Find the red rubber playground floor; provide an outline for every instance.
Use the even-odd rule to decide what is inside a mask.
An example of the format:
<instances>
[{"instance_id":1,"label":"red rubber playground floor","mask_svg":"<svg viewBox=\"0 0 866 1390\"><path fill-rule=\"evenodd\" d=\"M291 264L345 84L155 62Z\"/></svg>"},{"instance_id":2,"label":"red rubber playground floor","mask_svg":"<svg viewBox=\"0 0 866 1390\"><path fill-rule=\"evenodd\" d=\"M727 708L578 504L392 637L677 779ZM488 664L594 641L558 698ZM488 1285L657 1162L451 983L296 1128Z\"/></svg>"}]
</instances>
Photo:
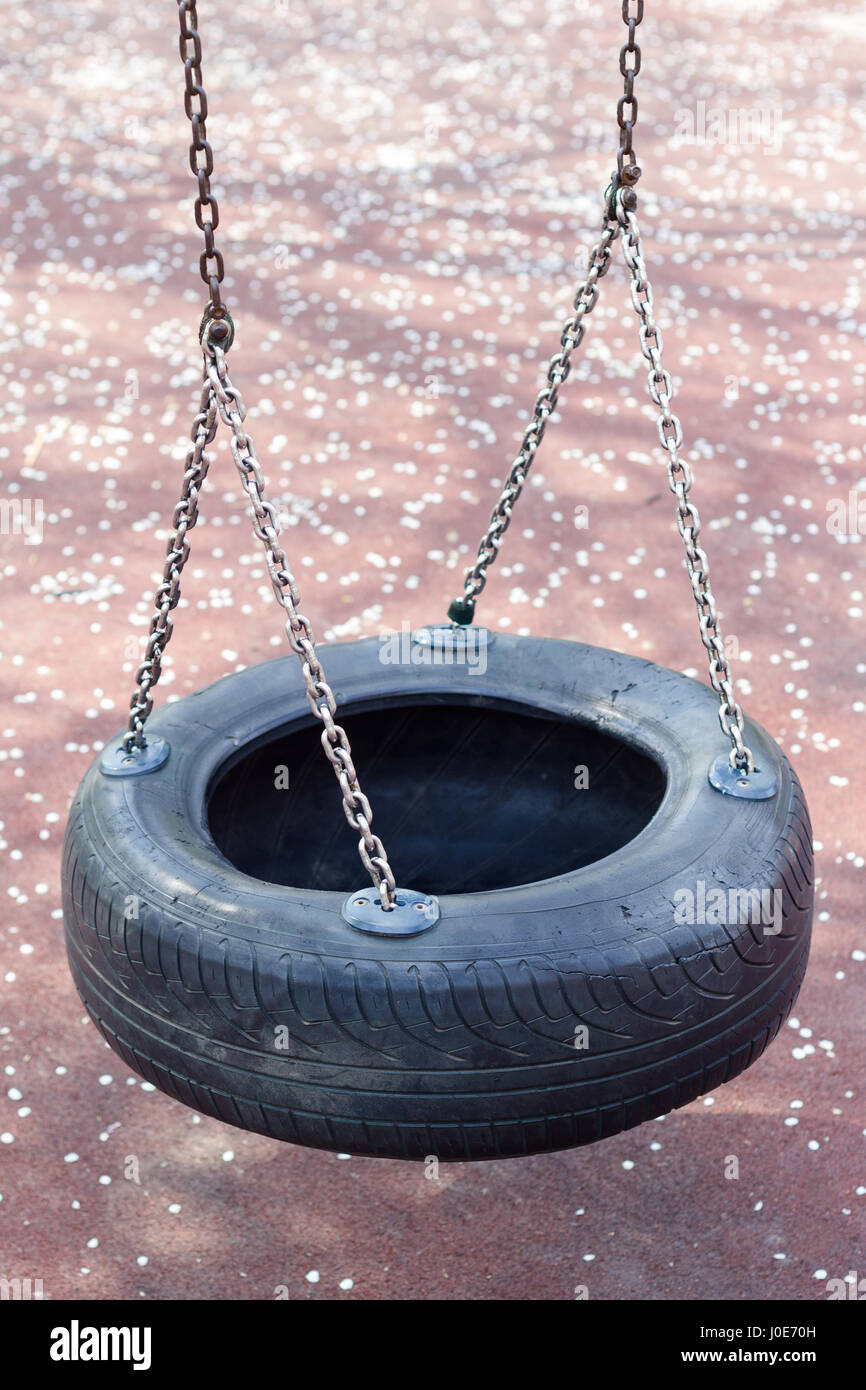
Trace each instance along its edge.
<instances>
[{"instance_id":1,"label":"red rubber playground floor","mask_svg":"<svg viewBox=\"0 0 866 1390\"><path fill-rule=\"evenodd\" d=\"M41 1280L46 1299L362 1299L571 1299L582 1285L592 1299L826 1299L828 1281L863 1268L866 1159L863 1053L866 970L864 436L866 206L854 98L862 86L862 16L853 2L725 5L646 3L635 145L643 167L639 214L718 599L744 705L794 759L813 813L817 880L813 958L793 1015L765 1056L733 1083L673 1114L587 1149L522 1160L447 1166L431 1181L421 1166L300 1150L202 1118L144 1084L97 1037L66 973L59 891L60 846L69 799L96 750L122 726L180 477L201 367L196 335L203 302L174 7L52 3L8 15L1 145L0 463L6 508L0 598L3 917L0 921L0 1276ZM574 0L363 4L199 4L228 298L238 329L230 363L272 492L287 517L286 545L316 637L335 641L443 619L514 453L591 242L615 154L621 7ZM610 645L705 679L705 668L619 250L482 603L488 627ZM158 699L172 699L281 649L282 629L221 430Z\"/></svg>"}]
</instances>

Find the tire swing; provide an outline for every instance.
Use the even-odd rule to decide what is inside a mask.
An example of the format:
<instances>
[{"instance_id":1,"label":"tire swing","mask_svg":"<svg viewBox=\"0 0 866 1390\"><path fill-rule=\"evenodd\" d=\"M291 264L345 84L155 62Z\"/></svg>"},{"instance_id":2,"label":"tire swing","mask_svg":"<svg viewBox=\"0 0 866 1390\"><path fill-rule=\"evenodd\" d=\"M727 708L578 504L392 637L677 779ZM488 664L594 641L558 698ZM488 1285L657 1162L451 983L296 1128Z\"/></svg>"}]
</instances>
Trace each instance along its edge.
<instances>
[{"instance_id":1,"label":"tire swing","mask_svg":"<svg viewBox=\"0 0 866 1390\"><path fill-rule=\"evenodd\" d=\"M518 453L448 622L414 632L407 660L381 662L376 638L329 647L327 678L299 598L226 359L235 331L220 294L224 262L213 241L217 223L195 0L178 0L188 113L208 304L202 322L203 386L150 632L126 731L107 745L85 776L71 810L64 853L64 905L71 972L94 1023L131 1068L177 1100L231 1124L305 1146L398 1158L490 1159L584 1145L665 1113L736 1076L762 1053L794 1002L806 966L812 907L812 850L807 808L796 776L777 744L742 712L734 693L681 443L635 215L638 169L632 147L643 0L624 0L618 167L605 194L602 229ZM619 238L622 244L704 647L713 689L642 659L582 644L489 632L474 622L477 605ZM303 684L289 655L245 670L150 714L219 418L231 429L231 446ZM361 888L351 837L338 829L330 762L370 885ZM352 723L352 750L337 717L337 704ZM731 747L722 752L714 712Z\"/></svg>"}]
</instances>

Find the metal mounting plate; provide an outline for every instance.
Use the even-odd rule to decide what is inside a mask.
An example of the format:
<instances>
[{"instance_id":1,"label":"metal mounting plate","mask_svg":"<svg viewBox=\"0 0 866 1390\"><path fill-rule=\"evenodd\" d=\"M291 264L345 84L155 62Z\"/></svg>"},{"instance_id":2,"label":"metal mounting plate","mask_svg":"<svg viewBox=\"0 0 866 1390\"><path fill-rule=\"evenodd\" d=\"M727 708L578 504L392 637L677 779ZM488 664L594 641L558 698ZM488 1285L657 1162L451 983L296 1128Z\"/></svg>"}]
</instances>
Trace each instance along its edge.
<instances>
[{"instance_id":1,"label":"metal mounting plate","mask_svg":"<svg viewBox=\"0 0 866 1390\"><path fill-rule=\"evenodd\" d=\"M396 889L395 896L397 905L388 913L382 908L378 891L371 885L347 897L342 909L342 916L353 928L371 935L404 937L415 936L435 926L440 917L440 906L436 897L411 890Z\"/></svg>"},{"instance_id":2,"label":"metal mounting plate","mask_svg":"<svg viewBox=\"0 0 866 1390\"><path fill-rule=\"evenodd\" d=\"M707 773L710 784L718 791L726 795L747 800L763 800L772 798L778 792L778 780L774 772L755 767L750 774L732 767L729 756L722 754L711 763Z\"/></svg>"},{"instance_id":3,"label":"metal mounting plate","mask_svg":"<svg viewBox=\"0 0 866 1390\"><path fill-rule=\"evenodd\" d=\"M412 631L412 640L416 645L427 648L431 654L431 659L435 659L435 653L446 653L459 660L460 656L474 656L490 647L495 640L495 634L486 628L478 625L456 626L450 623L430 624Z\"/></svg>"},{"instance_id":4,"label":"metal mounting plate","mask_svg":"<svg viewBox=\"0 0 866 1390\"><path fill-rule=\"evenodd\" d=\"M106 745L100 758L99 769L105 776L119 778L143 775L157 770L167 762L171 750L168 741L154 735L148 735L144 747L127 750L125 746L125 734Z\"/></svg>"}]
</instances>

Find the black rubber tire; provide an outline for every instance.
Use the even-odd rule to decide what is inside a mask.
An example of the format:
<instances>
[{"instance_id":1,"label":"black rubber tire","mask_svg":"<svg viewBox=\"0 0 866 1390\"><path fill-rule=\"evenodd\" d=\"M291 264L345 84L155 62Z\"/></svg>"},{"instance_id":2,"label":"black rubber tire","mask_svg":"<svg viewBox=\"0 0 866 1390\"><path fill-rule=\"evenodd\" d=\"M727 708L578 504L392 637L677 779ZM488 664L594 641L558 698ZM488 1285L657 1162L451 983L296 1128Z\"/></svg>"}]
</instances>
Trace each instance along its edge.
<instances>
[{"instance_id":1,"label":"black rubber tire","mask_svg":"<svg viewBox=\"0 0 866 1390\"><path fill-rule=\"evenodd\" d=\"M358 1154L405 1158L490 1159L584 1145L680 1107L745 1070L772 1040L796 997L807 961L812 906L812 849L808 813L796 776L772 739L750 721L746 733L760 766L775 769L781 788L772 800L746 801L722 795L707 783L707 766L725 748L710 688L639 659L578 644L497 634L484 674L456 666L381 665L375 640L328 647L324 661L351 739L353 712L423 703L523 709L596 728L642 750L663 768L667 782L662 802L644 829L614 853L569 873L493 892L444 894L440 923L422 935L403 940L363 935L341 918L345 892L294 888L258 880L235 868L218 850L207 823L208 797L229 762L282 730L312 724L293 656L248 669L156 712L149 727L172 744L167 765L146 776L113 780L91 766L71 809L64 855L64 902L69 960L79 993L103 1035L131 1068L179 1101L234 1125L294 1143ZM674 894L698 883L780 891L782 931L767 935L760 923L685 925L674 920ZM376 770L358 770L376 810ZM575 1048L575 1028L588 1027L589 1047ZM334 783L333 817L342 815Z\"/></svg>"}]
</instances>

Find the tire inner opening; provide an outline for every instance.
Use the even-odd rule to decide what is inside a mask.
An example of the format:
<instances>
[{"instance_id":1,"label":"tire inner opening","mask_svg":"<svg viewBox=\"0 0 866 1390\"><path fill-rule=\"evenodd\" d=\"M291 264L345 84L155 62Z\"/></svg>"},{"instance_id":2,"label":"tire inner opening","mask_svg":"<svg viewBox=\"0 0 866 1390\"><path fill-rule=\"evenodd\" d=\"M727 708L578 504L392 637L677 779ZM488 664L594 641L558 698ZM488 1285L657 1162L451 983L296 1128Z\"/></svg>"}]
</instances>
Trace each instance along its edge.
<instances>
[{"instance_id":1,"label":"tire inner opening","mask_svg":"<svg viewBox=\"0 0 866 1390\"><path fill-rule=\"evenodd\" d=\"M638 747L587 725L535 712L477 704L444 704L437 700L352 713L349 705L337 715L346 728L359 781L374 811L373 830L382 838L399 886L428 893L481 892L537 881L576 870L613 853L634 838L650 821L663 799L666 781L662 767ZM208 800L208 825L219 849L238 869L257 879L295 887L349 892L365 883L366 876L357 854L357 836L344 818L339 787L321 746L321 725L311 724L280 733L239 756L213 782Z\"/></svg>"}]
</instances>

